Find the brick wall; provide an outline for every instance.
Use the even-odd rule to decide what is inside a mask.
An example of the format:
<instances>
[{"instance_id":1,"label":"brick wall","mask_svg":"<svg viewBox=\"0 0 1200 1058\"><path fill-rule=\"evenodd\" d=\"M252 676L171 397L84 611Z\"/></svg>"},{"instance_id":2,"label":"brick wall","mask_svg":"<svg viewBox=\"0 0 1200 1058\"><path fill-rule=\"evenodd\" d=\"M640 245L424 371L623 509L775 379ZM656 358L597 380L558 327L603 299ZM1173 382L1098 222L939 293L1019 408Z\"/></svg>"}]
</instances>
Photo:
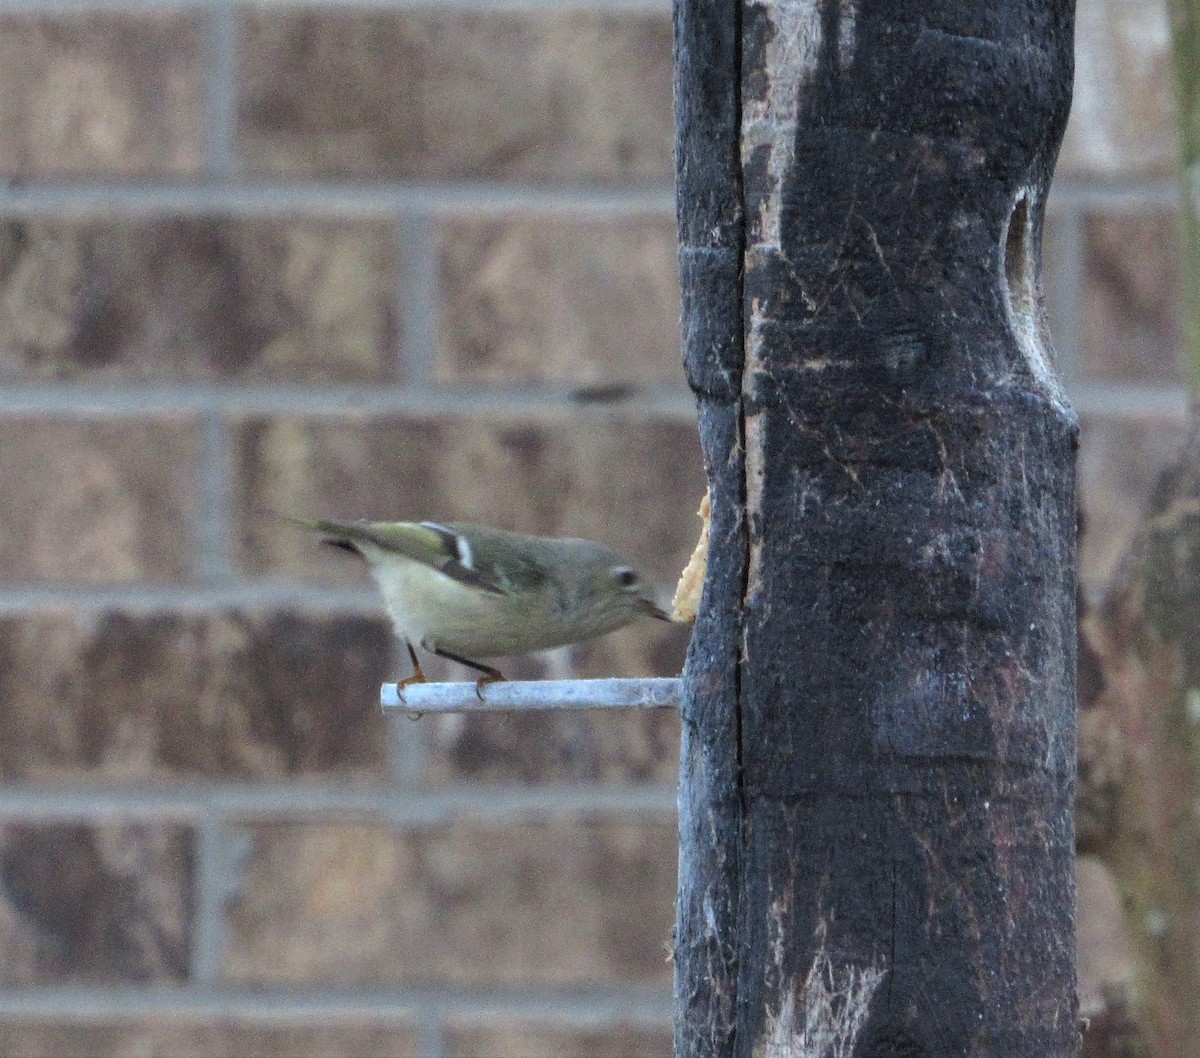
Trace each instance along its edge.
<instances>
[{"instance_id":1,"label":"brick wall","mask_svg":"<svg viewBox=\"0 0 1200 1058\"><path fill-rule=\"evenodd\" d=\"M1168 27L1164 5L1154 0L1077 0L1077 77L1072 117L1050 201L1046 247L1047 299L1060 364L1084 427L1080 455L1081 498L1087 520L1081 555L1081 579L1087 591L1098 594L1108 581L1157 474L1182 440L1187 399L1184 386L1175 172L1176 163Z\"/></svg>"},{"instance_id":2,"label":"brick wall","mask_svg":"<svg viewBox=\"0 0 1200 1058\"><path fill-rule=\"evenodd\" d=\"M677 723L669 715L380 719L377 685L401 669L373 592L354 565L271 523L267 510L370 516L467 518L609 540L668 582L691 549L702 479L691 405L678 368L670 148L670 12L665 0L461 0L241 5L216 0L4 0L0 16L0 510L0 1052L9 1055L280 1055L440 1058L621 1058L668 1054ZM1149 0L1080 0L1077 106L1048 220L1048 299L1064 371L1084 420L1085 583L1098 590L1183 423L1165 14ZM685 645L679 632L642 625L592 645L506 666L512 676L677 673ZM592 399L632 384L626 400Z\"/></svg>"}]
</instances>

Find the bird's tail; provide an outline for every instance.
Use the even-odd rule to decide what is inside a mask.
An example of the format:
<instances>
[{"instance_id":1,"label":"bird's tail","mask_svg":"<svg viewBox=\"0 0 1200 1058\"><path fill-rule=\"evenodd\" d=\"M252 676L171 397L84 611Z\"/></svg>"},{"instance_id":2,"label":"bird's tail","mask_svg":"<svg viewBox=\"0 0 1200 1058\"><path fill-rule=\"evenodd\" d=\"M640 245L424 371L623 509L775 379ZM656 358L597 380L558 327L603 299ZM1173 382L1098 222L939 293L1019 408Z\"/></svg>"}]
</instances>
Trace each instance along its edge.
<instances>
[{"instance_id":1,"label":"bird's tail","mask_svg":"<svg viewBox=\"0 0 1200 1058\"><path fill-rule=\"evenodd\" d=\"M354 523L342 522L324 519L302 518L274 511L270 511L273 517L295 527L311 532L322 534L324 544L357 553L356 540L361 539L363 535L361 526Z\"/></svg>"}]
</instances>

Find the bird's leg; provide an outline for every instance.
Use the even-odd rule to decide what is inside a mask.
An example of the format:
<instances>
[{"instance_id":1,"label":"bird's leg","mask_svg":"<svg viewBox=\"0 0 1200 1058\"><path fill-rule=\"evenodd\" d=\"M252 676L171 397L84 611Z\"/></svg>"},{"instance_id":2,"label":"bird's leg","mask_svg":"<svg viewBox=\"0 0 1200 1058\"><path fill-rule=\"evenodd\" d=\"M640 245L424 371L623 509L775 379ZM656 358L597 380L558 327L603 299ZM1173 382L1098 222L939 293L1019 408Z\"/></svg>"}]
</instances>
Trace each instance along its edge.
<instances>
[{"instance_id":1,"label":"bird's leg","mask_svg":"<svg viewBox=\"0 0 1200 1058\"><path fill-rule=\"evenodd\" d=\"M438 648L432 646L431 651L437 655L459 663L484 674L476 682L476 693L480 700L483 700L482 689L485 685L496 682L506 682L506 677L497 669Z\"/></svg>"},{"instance_id":2,"label":"bird's leg","mask_svg":"<svg viewBox=\"0 0 1200 1058\"><path fill-rule=\"evenodd\" d=\"M413 667L413 675L396 683L397 694L401 701L404 701L403 689L416 683L426 683L427 679L420 665L417 655L413 646L409 641L405 640L405 645Z\"/></svg>"}]
</instances>

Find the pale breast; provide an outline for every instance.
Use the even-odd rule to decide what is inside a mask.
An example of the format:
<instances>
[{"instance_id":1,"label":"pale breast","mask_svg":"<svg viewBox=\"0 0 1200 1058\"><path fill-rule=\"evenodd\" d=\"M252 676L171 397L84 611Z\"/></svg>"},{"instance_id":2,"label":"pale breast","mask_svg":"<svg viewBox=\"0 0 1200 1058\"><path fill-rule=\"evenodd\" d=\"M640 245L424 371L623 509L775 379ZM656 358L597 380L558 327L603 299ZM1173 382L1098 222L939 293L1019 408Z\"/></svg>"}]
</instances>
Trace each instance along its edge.
<instances>
[{"instance_id":1,"label":"pale breast","mask_svg":"<svg viewBox=\"0 0 1200 1058\"><path fill-rule=\"evenodd\" d=\"M388 556L371 565L371 571L383 595L386 606L399 634L415 643L420 642L448 623L459 623L459 612L470 615L478 609L478 591L464 587L438 571L420 563L397 557Z\"/></svg>"}]
</instances>

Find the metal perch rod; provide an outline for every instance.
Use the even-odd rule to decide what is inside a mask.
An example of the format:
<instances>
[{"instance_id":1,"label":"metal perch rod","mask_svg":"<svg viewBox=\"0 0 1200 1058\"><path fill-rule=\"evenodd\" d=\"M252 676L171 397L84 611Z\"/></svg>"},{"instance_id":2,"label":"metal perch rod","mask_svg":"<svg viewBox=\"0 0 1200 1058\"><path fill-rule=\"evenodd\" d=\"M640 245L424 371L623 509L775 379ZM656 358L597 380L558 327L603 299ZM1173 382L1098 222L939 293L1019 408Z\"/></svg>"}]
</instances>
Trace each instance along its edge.
<instances>
[{"instance_id":1,"label":"metal perch rod","mask_svg":"<svg viewBox=\"0 0 1200 1058\"><path fill-rule=\"evenodd\" d=\"M409 713L439 713L573 709L621 709L678 708L681 681L677 678L511 681L488 684L482 690L482 700L477 696L475 682L431 683L414 684L405 688L403 701L399 697L396 683L383 684L381 690L381 703L384 711L396 709Z\"/></svg>"}]
</instances>

